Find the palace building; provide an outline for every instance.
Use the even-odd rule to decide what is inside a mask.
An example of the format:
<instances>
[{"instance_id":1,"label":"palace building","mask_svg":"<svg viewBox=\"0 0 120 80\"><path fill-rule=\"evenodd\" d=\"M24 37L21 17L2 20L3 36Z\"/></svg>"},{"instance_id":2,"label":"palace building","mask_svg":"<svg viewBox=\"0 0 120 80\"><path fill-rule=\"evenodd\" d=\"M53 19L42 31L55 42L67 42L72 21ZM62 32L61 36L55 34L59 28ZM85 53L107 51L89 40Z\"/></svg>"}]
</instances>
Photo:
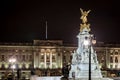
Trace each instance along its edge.
<instances>
[{"instance_id":1,"label":"palace building","mask_svg":"<svg viewBox=\"0 0 120 80\"><path fill-rule=\"evenodd\" d=\"M31 71L37 69L39 77L40 76L47 76L45 75L54 76L58 76L62 75L62 70L63 66L71 63L72 57L73 52L76 50L77 46L78 45L68 45L64 44L62 40L33 40L33 43L0 43L0 79L6 77L6 74L13 73L13 71L16 77L17 73L17 70L20 69L20 77L22 78L29 79L30 75L31 75ZM119 76L120 64L120 45L112 44L105 44L102 42L100 42L93 46L96 51L99 63L99 65L102 71L104 77L105 76ZM14 62L10 62L10 59L15 59L16 61ZM15 65L14 66L14 67L11 66Z\"/></svg>"}]
</instances>

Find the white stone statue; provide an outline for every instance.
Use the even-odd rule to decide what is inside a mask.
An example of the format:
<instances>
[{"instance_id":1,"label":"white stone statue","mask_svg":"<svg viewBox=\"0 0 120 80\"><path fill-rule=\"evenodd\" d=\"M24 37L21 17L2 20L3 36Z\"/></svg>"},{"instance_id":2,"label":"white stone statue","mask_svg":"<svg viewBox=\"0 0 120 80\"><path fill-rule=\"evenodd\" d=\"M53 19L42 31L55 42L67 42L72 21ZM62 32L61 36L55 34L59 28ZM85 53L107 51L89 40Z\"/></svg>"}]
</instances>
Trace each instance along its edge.
<instances>
[{"instance_id":1,"label":"white stone statue","mask_svg":"<svg viewBox=\"0 0 120 80\"><path fill-rule=\"evenodd\" d=\"M96 52L94 50L92 45L91 44L92 43L91 40L91 34L89 33L90 29L90 27L89 29L90 24L86 24L87 22L87 16L90 11L91 10L87 11L84 11L81 9L80 8L81 12L82 15L80 19L82 19L82 24L80 24L81 28L79 33L77 37L78 37L78 47L76 51L75 50L72 56L73 57L72 59L71 68L69 74L69 79L72 80L88 80L89 72L89 59L91 59L91 73L90 71L91 75L91 79L92 78L91 80L110 80L112 79L106 78L104 79L102 76L101 71L99 67L99 64L97 58ZM86 37L89 39L87 39L90 44L87 45L84 44L85 39ZM91 52L91 57L89 57L90 55Z\"/></svg>"}]
</instances>

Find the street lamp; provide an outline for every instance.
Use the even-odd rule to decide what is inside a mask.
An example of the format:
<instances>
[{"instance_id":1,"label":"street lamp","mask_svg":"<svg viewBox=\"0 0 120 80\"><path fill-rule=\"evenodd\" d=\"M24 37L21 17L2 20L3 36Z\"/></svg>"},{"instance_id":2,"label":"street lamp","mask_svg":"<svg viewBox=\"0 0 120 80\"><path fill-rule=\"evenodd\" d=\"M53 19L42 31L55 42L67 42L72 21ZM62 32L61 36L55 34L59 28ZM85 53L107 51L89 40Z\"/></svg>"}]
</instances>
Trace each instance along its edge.
<instances>
[{"instance_id":1,"label":"street lamp","mask_svg":"<svg viewBox=\"0 0 120 80\"><path fill-rule=\"evenodd\" d=\"M85 37L84 44L86 46L88 46L89 52L89 79L87 80L91 80L91 50L92 44L95 44L96 42L96 41L93 37L93 35L88 36L90 37Z\"/></svg>"},{"instance_id":2,"label":"street lamp","mask_svg":"<svg viewBox=\"0 0 120 80\"><path fill-rule=\"evenodd\" d=\"M15 69L15 65L13 64L17 61L16 60L15 58L11 58L10 60L9 58L9 62L10 62L12 66L10 67L13 69Z\"/></svg>"},{"instance_id":3,"label":"street lamp","mask_svg":"<svg viewBox=\"0 0 120 80\"><path fill-rule=\"evenodd\" d=\"M14 58L10 58L9 61L11 64L12 71L12 75L15 75L14 74L14 70L16 67L14 63L16 62L16 59ZM14 76L13 76L13 80L14 80Z\"/></svg>"}]
</instances>

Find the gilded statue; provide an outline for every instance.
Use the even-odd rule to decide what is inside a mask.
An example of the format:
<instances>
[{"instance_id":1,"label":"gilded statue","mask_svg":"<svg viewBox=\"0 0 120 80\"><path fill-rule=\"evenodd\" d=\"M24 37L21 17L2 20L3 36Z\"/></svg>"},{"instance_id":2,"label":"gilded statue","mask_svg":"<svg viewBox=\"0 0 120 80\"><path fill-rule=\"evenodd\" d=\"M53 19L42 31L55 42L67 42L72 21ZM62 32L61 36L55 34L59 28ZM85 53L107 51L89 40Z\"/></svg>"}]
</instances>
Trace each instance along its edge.
<instances>
[{"instance_id":1,"label":"gilded statue","mask_svg":"<svg viewBox=\"0 0 120 80\"><path fill-rule=\"evenodd\" d=\"M81 33L85 27L88 31L90 31L90 27L89 29L90 25L91 24L80 24L80 28L81 26L80 31Z\"/></svg>"},{"instance_id":2,"label":"gilded statue","mask_svg":"<svg viewBox=\"0 0 120 80\"><path fill-rule=\"evenodd\" d=\"M87 24L87 18L88 14L91 10L86 11L82 11L84 10L80 8L81 14L82 16L79 18L83 21L81 22L85 24L86 22Z\"/></svg>"}]
</instances>

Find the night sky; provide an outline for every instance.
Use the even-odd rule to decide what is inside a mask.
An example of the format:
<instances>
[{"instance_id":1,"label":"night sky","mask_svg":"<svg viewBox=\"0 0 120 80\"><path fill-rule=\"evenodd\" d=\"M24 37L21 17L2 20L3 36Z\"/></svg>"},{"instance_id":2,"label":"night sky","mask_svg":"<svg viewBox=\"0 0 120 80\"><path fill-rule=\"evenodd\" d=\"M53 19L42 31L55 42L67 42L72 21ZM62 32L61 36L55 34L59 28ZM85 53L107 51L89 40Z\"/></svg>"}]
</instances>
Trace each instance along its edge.
<instances>
[{"instance_id":1,"label":"night sky","mask_svg":"<svg viewBox=\"0 0 120 80\"><path fill-rule=\"evenodd\" d=\"M91 11L88 16L88 21L91 25L91 30L92 32L95 36L97 41L110 42L120 43L120 26L119 21L120 15L119 6L116 1L117 0L63 0L65 1L59 0L33 0L4 0L1 2L0 15L0 42L31 42L36 39L44 40L45 38L45 21L48 21L48 39L51 40L62 40L66 43L77 43L77 37L76 37L79 32L79 24L81 23L80 16L81 16L80 12L80 8L81 8L87 11L88 10L90 9Z\"/></svg>"}]
</instances>

